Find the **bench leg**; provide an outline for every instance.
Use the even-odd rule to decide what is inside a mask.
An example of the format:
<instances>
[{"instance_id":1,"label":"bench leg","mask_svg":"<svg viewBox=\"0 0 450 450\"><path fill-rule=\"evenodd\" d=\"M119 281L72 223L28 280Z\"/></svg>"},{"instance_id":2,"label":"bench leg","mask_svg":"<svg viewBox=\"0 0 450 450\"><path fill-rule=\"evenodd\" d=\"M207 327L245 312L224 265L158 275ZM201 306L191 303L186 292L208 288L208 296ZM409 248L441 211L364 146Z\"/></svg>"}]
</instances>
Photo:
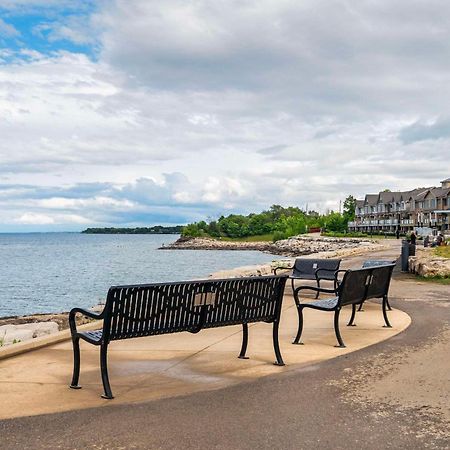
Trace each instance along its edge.
<instances>
[{"instance_id":1,"label":"bench leg","mask_svg":"<svg viewBox=\"0 0 450 450\"><path fill-rule=\"evenodd\" d=\"M321 280L317 279L317 288L320 289L320 281ZM315 298L317 299L319 296L319 291L317 291Z\"/></svg>"},{"instance_id":2,"label":"bench leg","mask_svg":"<svg viewBox=\"0 0 450 450\"><path fill-rule=\"evenodd\" d=\"M241 350L239 355L238 358L243 359L250 359L246 356L246 352L248 343L248 324L246 323L243 324L243 337Z\"/></svg>"},{"instance_id":3,"label":"bench leg","mask_svg":"<svg viewBox=\"0 0 450 450\"><path fill-rule=\"evenodd\" d=\"M392 309L389 303L388 297L386 297L386 305L388 310L391 311L392 311Z\"/></svg>"},{"instance_id":4,"label":"bench leg","mask_svg":"<svg viewBox=\"0 0 450 450\"><path fill-rule=\"evenodd\" d=\"M386 308L388 305L388 299L386 295L383 298L382 303L382 307L383 315L385 323L384 327L388 327L390 328L392 327L388 319L387 314Z\"/></svg>"},{"instance_id":5,"label":"bench leg","mask_svg":"<svg viewBox=\"0 0 450 450\"><path fill-rule=\"evenodd\" d=\"M339 321L340 309L337 309L335 312L334 321L334 325L336 337L338 341L339 345L337 345L334 347L344 348L346 347L343 340L342 339L339 329Z\"/></svg>"},{"instance_id":6,"label":"bench leg","mask_svg":"<svg viewBox=\"0 0 450 450\"><path fill-rule=\"evenodd\" d=\"M291 285L293 293L294 293L295 288L294 279L295 278L291 278Z\"/></svg>"},{"instance_id":7,"label":"bench leg","mask_svg":"<svg viewBox=\"0 0 450 450\"><path fill-rule=\"evenodd\" d=\"M104 389L104 393L101 398L109 399L113 399L114 397L112 393L109 381L107 365L107 344L102 344L100 350L100 359L101 371L102 381Z\"/></svg>"},{"instance_id":8,"label":"bench leg","mask_svg":"<svg viewBox=\"0 0 450 450\"><path fill-rule=\"evenodd\" d=\"M278 334L279 324L278 320L273 323L273 342L275 354L277 361L273 364L280 366L284 366L285 364L282 358L282 357L279 346L279 339Z\"/></svg>"},{"instance_id":9,"label":"bench leg","mask_svg":"<svg viewBox=\"0 0 450 450\"><path fill-rule=\"evenodd\" d=\"M352 304L352 311L350 319L347 325L348 326L357 326L354 323L354 321L356 313L356 304Z\"/></svg>"},{"instance_id":10,"label":"bench leg","mask_svg":"<svg viewBox=\"0 0 450 450\"><path fill-rule=\"evenodd\" d=\"M304 344L300 342L301 334L302 336L303 324L303 308L302 308L299 306L297 306L298 317L299 319L298 331L296 336L293 342L293 344L303 345Z\"/></svg>"},{"instance_id":11,"label":"bench leg","mask_svg":"<svg viewBox=\"0 0 450 450\"><path fill-rule=\"evenodd\" d=\"M81 389L81 386L78 385L79 380L80 366L80 353L79 338L77 337L72 339L73 347L74 364L73 369L73 375L72 380L70 386L70 388L75 389Z\"/></svg>"},{"instance_id":12,"label":"bench leg","mask_svg":"<svg viewBox=\"0 0 450 450\"><path fill-rule=\"evenodd\" d=\"M363 302L361 303L360 303L358 308L358 312L365 311L362 309L363 307L364 302Z\"/></svg>"}]
</instances>

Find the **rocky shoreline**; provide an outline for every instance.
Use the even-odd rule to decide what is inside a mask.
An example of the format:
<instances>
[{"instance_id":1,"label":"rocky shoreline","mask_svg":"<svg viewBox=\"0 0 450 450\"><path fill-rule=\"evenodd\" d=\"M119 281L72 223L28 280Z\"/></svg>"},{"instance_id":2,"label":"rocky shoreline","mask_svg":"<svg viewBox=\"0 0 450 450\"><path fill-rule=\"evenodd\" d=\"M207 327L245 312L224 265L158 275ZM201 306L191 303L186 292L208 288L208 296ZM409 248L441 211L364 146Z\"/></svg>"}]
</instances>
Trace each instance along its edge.
<instances>
[{"instance_id":1,"label":"rocky shoreline","mask_svg":"<svg viewBox=\"0 0 450 450\"><path fill-rule=\"evenodd\" d=\"M374 240L350 238L336 238L306 235L294 237L274 243L268 242L237 242L203 238L180 238L172 244L160 248L165 250L176 249L199 250L256 250L275 255L286 257L295 257L307 255L323 258L342 257L379 250L383 248L382 242ZM0 347L64 330L69 328L67 311L62 313L42 314L0 318ZM271 264L243 267L217 272L209 276L216 278L267 275L271 274L273 267L285 264L289 267L291 260L275 261ZM90 322L90 319L77 315L77 321L79 325ZM94 310L102 309L103 305L97 305Z\"/></svg>"},{"instance_id":2,"label":"rocky shoreline","mask_svg":"<svg viewBox=\"0 0 450 450\"><path fill-rule=\"evenodd\" d=\"M335 251L346 249L369 248L380 245L376 240L356 238L337 238L307 235L307 236L300 235L275 242L252 242L224 241L219 239L182 237L173 243L159 249L167 250L255 250L276 255L291 257L301 256L315 253Z\"/></svg>"}]
</instances>

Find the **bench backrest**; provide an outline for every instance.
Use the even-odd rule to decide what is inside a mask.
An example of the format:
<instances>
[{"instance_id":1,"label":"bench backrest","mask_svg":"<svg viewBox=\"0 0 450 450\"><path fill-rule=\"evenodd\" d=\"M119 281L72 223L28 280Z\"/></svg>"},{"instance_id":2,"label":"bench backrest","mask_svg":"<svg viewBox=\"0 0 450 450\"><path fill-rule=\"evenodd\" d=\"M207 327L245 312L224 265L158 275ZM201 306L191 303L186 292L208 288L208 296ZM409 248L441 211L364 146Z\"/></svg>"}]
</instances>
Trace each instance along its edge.
<instances>
[{"instance_id":1,"label":"bench backrest","mask_svg":"<svg viewBox=\"0 0 450 450\"><path fill-rule=\"evenodd\" d=\"M327 269L328 273L324 272L320 273L320 278L331 279L332 281L335 277L334 271L339 270L341 259L321 259L301 258L297 258L295 261L292 275L296 277L300 277L304 276L308 277L315 278L315 274L318 269Z\"/></svg>"},{"instance_id":2,"label":"bench backrest","mask_svg":"<svg viewBox=\"0 0 450 450\"><path fill-rule=\"evenodd\" d=\"M395 264L396 262L396 260L367 260L363 262L362 267L363 268L374 267L378 266Z\"/></svg>"},{"instance_id":3,"label":"bench backrest","mask_svg":"<svg viewBox=\"0 0 450 450\"><path fill-rule=\"evenodd\" d=\"M265 277L251 277L215 280L208 280L127 286L114 286L109 289L105 307L105 314L103 332L106 340L113 340L183 331L196 332L203 328L259 321L273 322L279 320L286 276L267 276Z\"/></svg>"},{"instance_id":4,"label":"bench backrest","mask_svg":"<svg viewBox=\"0 0 450 450\"><path fill-rule=\"evenodd\" d=\"M388 294L389 287L393 269L395 265L390 263L390 265L376 266L346 271L341 284L340 284L338 293L339 303L342 306L352 304L358 304L370 298L378 298Z\"/></svg>"}]
</instances>

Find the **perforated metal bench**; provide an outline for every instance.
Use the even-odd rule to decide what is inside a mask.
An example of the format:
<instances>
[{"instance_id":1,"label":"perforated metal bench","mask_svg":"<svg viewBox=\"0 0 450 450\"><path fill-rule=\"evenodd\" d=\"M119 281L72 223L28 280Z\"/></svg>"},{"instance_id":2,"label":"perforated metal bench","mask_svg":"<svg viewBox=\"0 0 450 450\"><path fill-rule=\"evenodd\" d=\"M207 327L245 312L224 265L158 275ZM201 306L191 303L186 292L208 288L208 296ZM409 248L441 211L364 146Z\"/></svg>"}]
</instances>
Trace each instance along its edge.
<instances>
[{"instance_id":1,"label":"perforated metal bench","mask_svg":"<svg viewBox=\"0 0 450 450\"><path fill-rule=\"evenodd\" d=\"M99 314L79 308L72 309L69 315L69 320L73 345L74 359L73 377L70 387L79 390L80 358L79 339L100 347L100 359L101 373L104 390L102 397L109 399L113 398L109 380L107 365L107 351L110 341L186 331L194 334L205 328L209 328L241 324L243 328L243 339L239 358L246 359L246 354L248 339L248 324L255 322L273 323L273 343L276 360L275 365L284 365L279 346L278 331L284 288L287 276L265 276L215 280L209 280L124 286L114 286L109 289L104 310ZM91 318L103 320L102 328L94 331L77 331L75 319L77 312Z\"/></svg>"},{"instance_id":2,"label":"perforated metal bench","mask_svg":"<svg viewBox=\"0 0 450 450\"><path fill-rule=\"evenodd\" d=\"M295 288L295 280L315 280L319 289L320 287L320 281L323 280L332 281L334 284L334 288L337 289L337 281L336 272L339 270L341 259L323 259L301 258L297 258L292 267L278 267L274 269L274 274L277 274L277 271L284 269L293 270L289 276L293 292ZM318 291L316 297L316 299L320 293Z\"/></svg>"},{"instance_id":3,"label":"perforated metal bench","mask_svg":"<svg viewBox=\"0 0 450 450\"><path fill-rule=\"evenodd\" d=\"M391 326L387 316L387 302L389 287L393 269L396 264L390 264L345 271L342 281L336 291L332 289L317 288L312 286L302 286L295 289L294 294L294 298L298 313L299 320L298 331L293 343L299 345L303 329L303 308L310 308L323 311L334 312L334 327L336 336L338 343L337 347L345 347L339 328L339 317L341 309L347 305L352 305L352 311L351 317L347 325L353 327L356 313L356 307L368 299L377 298L382 298L382 309L386 328ZM311 302L300 302L300 292L305 290L311 290L330 294L334 294L332 297Z\"/></svg>"}]
</instances>

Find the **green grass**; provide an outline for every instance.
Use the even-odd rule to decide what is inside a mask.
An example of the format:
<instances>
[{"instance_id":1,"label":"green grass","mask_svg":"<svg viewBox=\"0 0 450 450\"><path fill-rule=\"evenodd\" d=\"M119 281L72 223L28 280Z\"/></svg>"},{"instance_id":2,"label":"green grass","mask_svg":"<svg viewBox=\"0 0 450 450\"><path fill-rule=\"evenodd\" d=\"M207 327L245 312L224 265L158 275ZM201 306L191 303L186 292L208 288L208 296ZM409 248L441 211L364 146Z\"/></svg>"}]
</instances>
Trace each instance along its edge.
<instances>
[{"instance_id":1,"label":"green grass","mask_svg":"<svg viewBox=\"0 0 450 450\"><path fill-rule=\"evenodd\" d=\"M391 239L395 239L396 237L395 235L373 234L372 235L367 233L355 232L349 232L345 233L341 232L325 232L320 235L328 237L349 238L365 238L382 239L386 238Z\"/></svg>"},{"instance_id":2,"label":"green grass","mask_svg":"<svg viewBox=\"0 0 450 450\"><path fill-rule=\"evenodd\" d=\"M263 234L265 235L261 235L242 237L236 238L226 237L222 237L218 240L224 241L241 242L272 242L273 240L273 234Z\"/></svg>"},{"instance_id":3,"label":"green grass","mask_svg":"<svg viewBox=\"0 0 450 450\"><path fill-rule=\"evenodd\" d=\"M434 248L434 251L435 255L446 258L450 258L450 247L448 244L447 246L443 246Z\"/></svg>"},{"instance_id":4,"label":"green grass","mask_svg":"<svg viewBox=\"0 0 450 450\"><path fill-rule=\"evenodd\" d=\"M437 277L439 276L429 277L417 276L418 281L420 281L434 283L445 285L450 285L450 278L448 277Z\"/></svg>"}]
</instances>

